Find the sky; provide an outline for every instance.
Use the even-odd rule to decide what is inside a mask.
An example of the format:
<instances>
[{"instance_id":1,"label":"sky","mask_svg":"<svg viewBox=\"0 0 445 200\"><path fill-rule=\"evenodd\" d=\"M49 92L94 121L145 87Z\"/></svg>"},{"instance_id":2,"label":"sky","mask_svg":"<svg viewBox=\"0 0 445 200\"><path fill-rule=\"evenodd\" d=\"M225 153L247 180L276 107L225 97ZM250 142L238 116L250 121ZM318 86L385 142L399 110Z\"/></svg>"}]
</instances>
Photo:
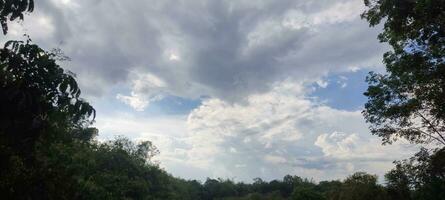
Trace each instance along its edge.
<instances>
[{"instance_id":1,"label":"sky","mask_svg":"<svg viewBox=\"0 0 445 200\"><path fill-rule=\"evenodd\" d=\"M210 0L39 0L33 13L26 16L24 22L11 24L7 39L22 38L23 33L29 34L33 41L46 49L59 48L72 60L59 64L76 75L84 97L97 109L96 126L99 130L99 140L107 140L122 135L136 141L151 140L161 152L156 158L167 172L182 178L203 180L218 177L247 182L258 176L266 180L279 179L288 174L319 180L341 179L357 171L365 171L381 176L393 166L392 161L409 157L417 148L403 141L383 147L379 138L371 135L361 113L366 98L363 94L367 87L365 77L369 71L383 71L382 54L390 49L376 39L381 27L370 27L359 15L364 11L363 0L222 0L218 1Z\"/></svg>"}]
</instances>

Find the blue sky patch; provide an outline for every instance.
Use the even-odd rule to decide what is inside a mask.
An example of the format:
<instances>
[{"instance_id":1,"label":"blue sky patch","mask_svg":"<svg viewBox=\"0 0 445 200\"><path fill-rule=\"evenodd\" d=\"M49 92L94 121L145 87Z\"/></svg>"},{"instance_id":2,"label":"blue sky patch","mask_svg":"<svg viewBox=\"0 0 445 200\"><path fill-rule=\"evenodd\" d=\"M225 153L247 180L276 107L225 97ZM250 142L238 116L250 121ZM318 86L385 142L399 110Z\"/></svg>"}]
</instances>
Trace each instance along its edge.
<instances>
[{"instance_id":1,"label":"blue sky patch","mask_svg":"<svg viewBox=\"0 0 445 200\"><path fill-rule=\"evenodd\" d=\"M327 83L327 87L321 87L317 84L314 84L315 90L311 95L312 97L316 97L322 102L329 106L334 108L343 110L354 111L362 108L367 99L363 94L367 88L367 83L364 81L370 69L363 69L353 72L343 73L339 74L335 74L327 76L323 81Z\"/></svg>"}]
</instances>

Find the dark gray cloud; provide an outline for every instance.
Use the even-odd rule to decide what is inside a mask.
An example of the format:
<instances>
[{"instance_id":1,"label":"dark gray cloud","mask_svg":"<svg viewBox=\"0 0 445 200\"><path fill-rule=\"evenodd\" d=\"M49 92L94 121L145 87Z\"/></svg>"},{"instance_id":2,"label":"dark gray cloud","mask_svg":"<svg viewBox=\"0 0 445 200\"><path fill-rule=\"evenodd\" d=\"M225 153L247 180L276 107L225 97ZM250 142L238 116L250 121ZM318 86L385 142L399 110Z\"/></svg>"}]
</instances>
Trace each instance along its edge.
<instances>
[{"instance_id":1,"label":"dark gray cloud","mask_svg":"<svg viewBox=\"0 0 445 200\"><path fill-rule=\"evenodd\" d=\"M355 67L367 67L377 65L384 48L376 42L376 30L368 28L366 22L361 21L358 16L362 9L361 2L353 0L321 1L247 1L147 1L89 0L69 1L42 0L37 3L36 10L25 24L30 34L41 28L34 22L45 16L54 30L49 35L35 38L37 42L48 47L60 46L73 61L66 66L78 75L81 85L88 95L100 95L119 83L131 85L137 77L131 75L148 73L164 81L167 85L161 91L148 87L144 90L132 90L141 98L152 90L179 96L196 98L203 95L212 96L231 101L237 101L253 93L268 91L274 82L289 78L300 81L304 80L313 81L328 73L333 73Z\"/></svg>"}]
</instances>

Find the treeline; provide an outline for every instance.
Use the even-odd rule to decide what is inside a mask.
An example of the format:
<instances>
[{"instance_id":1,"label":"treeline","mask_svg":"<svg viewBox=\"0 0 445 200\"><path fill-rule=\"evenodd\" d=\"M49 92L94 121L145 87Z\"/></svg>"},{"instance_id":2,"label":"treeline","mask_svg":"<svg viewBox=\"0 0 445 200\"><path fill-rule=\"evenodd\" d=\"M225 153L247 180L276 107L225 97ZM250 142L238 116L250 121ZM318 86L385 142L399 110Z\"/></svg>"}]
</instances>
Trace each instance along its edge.
<instances>
[{"instance_id":1,"label":"treeline","mask_svg":"<svg viewBox=\"0 0 445 200\"><path fill-rule=\"evenodd\" d=\"M110 141L100 142L96 140L98 130L92 127L96 113L93 107L80 97L81 92L72 73L64 70L57 63L66 58L58 51L45 51L29 39L25 41L8 41L0 51L0 199L191 199L195 200L228 199L323 199L327 200L388 199L400 200L421 199L445 199L445 150L444 146L445 118L445 61L444 1L392 1L379 1L364 1L370 9L362 15L374 26L385 18L385 32L379 37L394 46L394 51L385 54L388 75L372 74L367 78L370 86L365 94L370 99L365 106L364 116L371 125L372 133L382 137L384 144L403 138L413 143L428 144L437 148L424 149L409 159L395 162L395 167L385 175L384 185L378 184L376 176L361 172L353 174L343 180L315 182L296 176L287 175L283 179L267 182L257 178L250 184L221 179L208 179L204 182L175 178L163 170L151 160L159 151L148 141L136 143L122 137ZM0 0L0 23L5 34L8 30L7 23L12 20L23 19L23 13L33 11L33 0ZM415 40L417 45L426 47L420 50L405 51L403 44Z\"/></svg>"},{"instance_id":2,"label":"treeline","mask_svg":"<svg viewBox=\"0 0 445 200\"><path fill-rule=\"evenodd\" d=\"M318 183L296 176L287 175L281 180L273 180L269 182L264 181L259 178L255 178L253 183L249 184L243 183L236 183L230 180L216 179L208 179L202 184L195 184L195 190L200 191L199 196L195 196L191 199L203 199L208 200L213 199L236 200L269 200L300 199L315 200L360 199L390 199L386 189L377 183L377 177L363 172L359 172L350 176L343 181L323 181Z\"/></svg>"}]
</instances>

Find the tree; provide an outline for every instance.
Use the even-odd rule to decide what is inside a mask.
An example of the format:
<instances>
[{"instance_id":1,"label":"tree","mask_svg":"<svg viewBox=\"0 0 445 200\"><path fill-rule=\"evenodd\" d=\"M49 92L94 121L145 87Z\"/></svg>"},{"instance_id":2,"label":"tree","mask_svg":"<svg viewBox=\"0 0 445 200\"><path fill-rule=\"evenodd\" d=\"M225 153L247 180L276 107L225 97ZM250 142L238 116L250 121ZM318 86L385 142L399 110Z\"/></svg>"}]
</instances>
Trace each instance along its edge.
<instances>
[{"instance_id":1,"label":"tree","mask_svg":"<svg viewBox=\"0 0 445 200\"><path fill-rule=\"evenodd\" d=\"M445 122L445 6L445 0L413 0L407 1L385 0L365 0L365 4L368 8L362 15L373 27L383 22L384 30L379 36L380 41L389 43L393 47L391 51L384 54L384 62L387 74L370 73L367 79L369 86L365 94L369 99L365 105L364 116L371 125L372 133L381 137L384 143L391 143L402 137L413 143L426 144L438 144L438 148L430 150L423 149L409 160L395 161L396 167L385 175L388 186L388 193L394 199L433 199L442 197L445 185L444 174L444 168Z\"/></svg>"},{"instance_id":2,"label":"tree","mask_svg":"<svg viewBox=\"0 0 445 200\"><path fill-rule=\"evenodd\" d=\"M41 174L45 174L42 161L50 154L42 154L45 150L58 143L66 144L74 140L87 142L97 134L97 130L88 126L94 121L95 111L92 106L80 98L80 91L72 73L66 72L56 63L58 58L56 54L45 51L28 40L26 42L18 41L11 41L6 43L4 48L0 49L0 97L0 156L0 191L5 198L23 195L29 195L24 199L42 195L42 191L48 190L48 185L44 185L46 178Z\"/></svg>"},{"instance_id":3,"label":"tree","mask_svg":"<svg viewBox=\"0 0 445 200\"><path fill-rule=\"evenodd\" d=\"M445 199L445 149L432 151L422 148L413 158L395 162L396 167L387 173L385 177L389 194L394 199L428 199L432 200L436 199L441 200Z\"/></svg>"},{"instance_id":4,"label":"tree","mask_svg":"<svg viewBox=\"0 0 445 200\"><path fill-rule=\"evenodd\" d=\"M293 200L325 200L325 199L320 193L316 191L312 188L304 187L297 187L293 192L291 198Z\"/></svg>"},{"instance_id":5,"label":"tree","mask_svg":"<svg viewBox=\"0 0 445 200\"><path fill-rule=\"evenodd\" d=\"M322 193L324 197L329 200L340 200L339 194L339 190L340 192L342 186L342 182L340 181L335 180L333 181L321 181L317 186L318 190Z\"/></svg>"},{"instance_id":6,"label":"tree","mask_svg":"<svg viewBox=\"0 0 445 200\"><path fill-rule=\"evenodd\" d=\"M24 13L28 12L32 12L34 9L34 1L32 0L0 0L0 22L3 32L3 34L7 34L8 28L8 23L7 25L8 20L13 21L17 19L23 20L24 18Z\"/></svg>"},{"instance_id":7,"label":"tree","mask_svg":"<svg viewBox=\"0 0 445 200\"><path fill-rule=\"evenodd\" d=\"M19 41L10 41L6 43L3 49L0 49L0 97L0 110L2 110L0 117L0 142L18 152L28 153L33 149L35 142L44 134L51 134L51 128L66 129L74 135L80 133L86 133L84 127L90 125L95 116L95 110L90 104L80 98L81 92L71 72L66 72L56 63L58 56L55 54L45 51L36 45L31 43L31 39L25 42ZM89 133L94 135L94 131ZM44 137L54 137L49 135Z\"/></svg>"},{"instance_id":8,"label":"tree","mask_svg":"<svg viewBox=\"0 0 445 200\"><path fill-rule=\"evenodd\" d=\"M403 164L399 161L395 161L396 165L394 169L390 170L389 172L385 174L386 186L388 192L388 196L395 200L408 200L412 199L411 189L412 187L412 180L411 173L407 173L409 172L413 172L409 169L413 169L408 165Z\"/></svg>"},{"instance_id":9,"label":"tree","mask_svg":"<svg viewBox=\"0 0 445 200\"><path fill-rule=\"evenodd\" d=\"M368 98L363 114L370 124L372 133L381 137L384 143L391 143L402 137L413 143L437 143L445 146L445 19L445 0L365 0L365 4L368 8L362 15L373 27L383 22L384 30L379 36L379 40L392 45L392 50L384 54L384 63L386 67L387 74L370 73L367 79L369 86L365 94Z\"/></svg>"},{"instance_id":10,"label":"tree","mask_svg":"<svg viewBox=\"0 0 445 200\"><path fill-rule=\"evenodd\" d=\"M282 194L286 197L290 196L293 191L296 188L294 187L301 186L304 182L304 181L301 177L295 176L287 175L283 177L283 182L284 184L282 188L281 187Z\"/></svg>"},{"instance_id":11,"label":"tree","mask_svg":"<svg viewBox=\"0 0 445 200\"><path fill-rule=\"evenodd\" d=\"M340 191L339 197L343 200L353 200L357 199L370 200L379 200L386 199L386 195L384 191L383 187L377 184L377 176L368 174L364 172L357 172L347 178L344 182Z\"/></svg>"}]
</instances>

